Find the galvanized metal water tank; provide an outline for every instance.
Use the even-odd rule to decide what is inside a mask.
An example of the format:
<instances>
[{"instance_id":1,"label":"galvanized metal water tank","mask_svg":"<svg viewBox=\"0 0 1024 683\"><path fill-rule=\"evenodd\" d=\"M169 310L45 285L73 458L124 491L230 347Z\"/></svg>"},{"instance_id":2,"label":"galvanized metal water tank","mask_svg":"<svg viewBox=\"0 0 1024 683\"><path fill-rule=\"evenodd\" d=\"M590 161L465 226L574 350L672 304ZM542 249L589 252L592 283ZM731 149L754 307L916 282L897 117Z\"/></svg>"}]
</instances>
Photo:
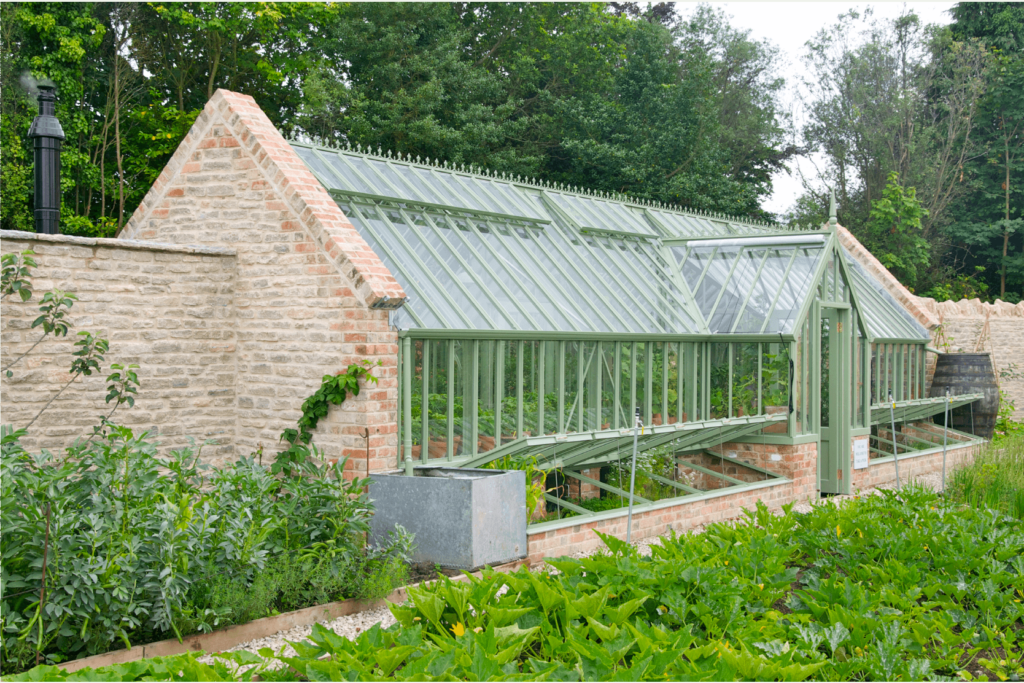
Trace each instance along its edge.
<instances>
[{"instance_id":1,"label":"galvanized metal water tank","mask_svg":"<svg viewBox=\"0 0 1024 683\"><path fill-rule=\"evenodd\" d=\"M414 562L435 564L454 569L475 570L485 565L495 566L520 559L527 555L526 479L524 471L512 471L434 467L416 467L411 477L401 473L372 474L369 495L376 509L371 521L371 542L381 543L398 523L415 535Z\"/></svg>"},{"instance_id":2,"label":"galvanized metal water tank","mask_svg":"<svg viewBox=\"0 0 1024 683\"><path fill-rule=\"evenodd\" d=\"M984 393L984 398L969 406L964 406L953 411L950 426L955 429L980 436L991 440L994 431L999 405L999 391L990 353L955 353L938 355L935 373L929 395L933 397L944 397L947 386L951 396L974 393ZM942 417L940 413L934 420L941 421Z\"/></svg>"}]
</instances>

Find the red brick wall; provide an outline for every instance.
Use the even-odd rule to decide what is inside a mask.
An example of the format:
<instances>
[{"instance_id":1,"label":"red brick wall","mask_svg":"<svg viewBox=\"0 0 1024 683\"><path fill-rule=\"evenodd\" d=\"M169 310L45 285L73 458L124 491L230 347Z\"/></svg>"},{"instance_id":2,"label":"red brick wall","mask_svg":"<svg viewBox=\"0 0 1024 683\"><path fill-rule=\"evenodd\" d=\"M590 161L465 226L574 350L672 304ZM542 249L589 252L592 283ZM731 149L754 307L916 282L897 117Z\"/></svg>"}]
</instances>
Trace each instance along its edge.
<instances>
[{"instance_id":1,"label":"red brick wall","mask_svg":"<svg viewBox=\"0 0 1024 683\"><path fill-rule=\"evenodd\" d=\"M634 514L632 534L633 539L654 538L671 530L682 531L712 522L738 517L744 508L753 508L759 500L774 508L790 502L817 498L816 466L817 460L817 443L791 445L727 443L714 450L726 453L726 463L712 456L701 456L718 462L716 471L725 470L726 475L759 478L748 474L751 470L729 463L728 455L735 453L737 460L760 466L789 478L789 482L758 489L734 493L723 492L717 497L688 502ZM593 530L626 539L627 516L623 516L597 521L581 522L577 525L528 535L528 552L530 561L538 562L547 557L554 557L598 548L603 544Z\"/></svg>"}]
</instances>

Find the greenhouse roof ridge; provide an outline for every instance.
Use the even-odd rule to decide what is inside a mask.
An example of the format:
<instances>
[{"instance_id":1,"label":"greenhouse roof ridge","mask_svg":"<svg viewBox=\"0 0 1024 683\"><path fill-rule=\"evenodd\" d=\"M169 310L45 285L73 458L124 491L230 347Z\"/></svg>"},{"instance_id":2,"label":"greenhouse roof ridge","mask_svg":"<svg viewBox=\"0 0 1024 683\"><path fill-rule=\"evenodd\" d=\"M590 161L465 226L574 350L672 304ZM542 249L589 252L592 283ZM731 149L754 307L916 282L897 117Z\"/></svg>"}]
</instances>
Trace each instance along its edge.
<instances>
[{"instance_id":1,"label":"greenhouse roof ridge","mask_svg":"<svg viewBox=\"0 0 1024 683\"><path fill-rule=\"evenodd\" d=\"M288 142L336 152L343 152L390 161L396 161L425 169L435 168L492 180L496 179L540 189L586 197L609 200L643 209L654 209L697 218L721 220L761 229L788 230L781 224L722 213L679 208L661 201L634 198L622 193L607 192L527 177L521 175L494 171L478 165L451 164L446 160L422 158L418 155L414 159L411 154L396 153L378 146L375 153L369 145L364 147L359 143L336 144L318 137L293 134L287 137ZM797 226L798 230L814 231L820 229L813 226Z\"/></svg>"}]
</instances>

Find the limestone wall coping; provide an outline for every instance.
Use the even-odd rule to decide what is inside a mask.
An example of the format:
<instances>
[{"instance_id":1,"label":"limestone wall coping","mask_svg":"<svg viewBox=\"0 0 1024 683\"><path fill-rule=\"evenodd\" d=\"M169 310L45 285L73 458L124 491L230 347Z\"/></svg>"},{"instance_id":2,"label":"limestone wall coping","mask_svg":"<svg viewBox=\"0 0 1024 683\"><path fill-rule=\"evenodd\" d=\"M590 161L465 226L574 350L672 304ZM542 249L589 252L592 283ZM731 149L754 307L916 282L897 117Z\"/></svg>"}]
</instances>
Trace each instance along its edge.
<instances>
[{"instance_id":1,"label":"limestone wall coping","mask_svg":"<svg viewBox=\"0 0 1024 683\"><path fill-rule=\"evenodd\" d=\"M0 240L13 240L46 242L56 244L65 244L79 246L91 246L146 251L167 252L196 255L232 257L238 256L236 250L224 247L193 245L183 245L137 240L131 240L115 238L99 238L83 237L59 234L55 235L23 231L5 230L0 230Z\"/></svg>"}]
</instances>

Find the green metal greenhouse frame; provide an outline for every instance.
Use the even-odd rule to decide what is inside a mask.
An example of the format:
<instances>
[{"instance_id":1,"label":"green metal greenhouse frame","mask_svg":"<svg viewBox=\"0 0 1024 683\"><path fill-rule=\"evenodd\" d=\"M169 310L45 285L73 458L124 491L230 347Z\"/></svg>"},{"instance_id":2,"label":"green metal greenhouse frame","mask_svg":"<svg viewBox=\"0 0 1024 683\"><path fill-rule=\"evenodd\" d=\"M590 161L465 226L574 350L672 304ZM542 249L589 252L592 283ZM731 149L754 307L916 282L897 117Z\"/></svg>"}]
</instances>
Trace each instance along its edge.
<instances>
[{"instance_id":1,"label":"green metal greenhouse frame","mask_svg":"<svg viewBox=\"0 0 1024 683\"><path fill-rule=\"evenodd\" d=\"M919 420L944 410L942 400L925 398L925 354L930 335L847 253L838 240L834 215L821 229L795 231L721 215L686 212L655 203L410 158L293 140L291 145L403 287L408 300L389 315L399 334L399 462L411 471L412 464L478 467L506 457L530 456L540 469L553 469L606 490L622 491L582 473L620 458L627 441L632 447L633 407L639 405L645 427L639 450L668 446L680 453L699 452L728 441L834 444L835 454L818 457L822 491L848 492L850 477L825 472L822 462L831 456L836 468L848 468L850 439L889 419L888 392L904 421ZM712 471L708 473L734 487L755 485ZM707 493L666 479L684 497ZM765 469L743 464L770 483L781 477ZM956 406L978 397L956 397Z\"/></svg>"}]
</instances>

